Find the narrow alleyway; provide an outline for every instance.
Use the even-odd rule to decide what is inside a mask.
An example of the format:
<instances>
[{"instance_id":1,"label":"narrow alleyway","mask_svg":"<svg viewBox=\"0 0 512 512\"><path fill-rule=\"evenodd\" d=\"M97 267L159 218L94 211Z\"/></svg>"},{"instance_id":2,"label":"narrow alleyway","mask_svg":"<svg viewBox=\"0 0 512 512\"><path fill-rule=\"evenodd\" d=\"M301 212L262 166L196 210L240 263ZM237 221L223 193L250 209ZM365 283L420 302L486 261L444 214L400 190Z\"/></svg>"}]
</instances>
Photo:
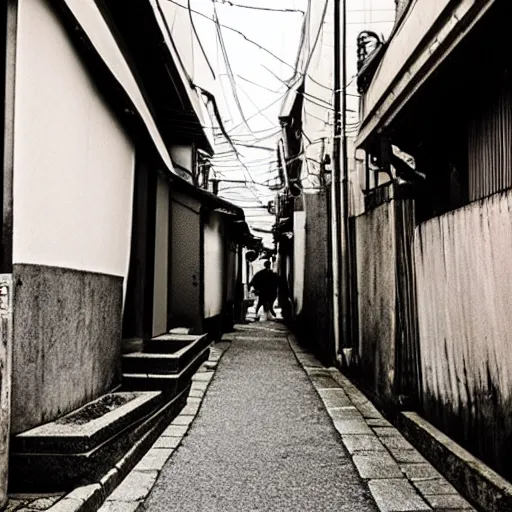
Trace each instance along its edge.
<instances>
[{"instance_id":1,"label":"narrow alleyway","mask_svg":"<svg viewBox=\"0 0 512 512\"><path fill-rule=\"evenodd\" d=\"M151 512L160 511L327 511L331 510L357 512L377 510L369 492L357 473L317 394L295 358L289 346L284 326L274 321L247 325L223 357L195 422L175 454L165 465L144 507Z\"/></svg>"}]
</instances>

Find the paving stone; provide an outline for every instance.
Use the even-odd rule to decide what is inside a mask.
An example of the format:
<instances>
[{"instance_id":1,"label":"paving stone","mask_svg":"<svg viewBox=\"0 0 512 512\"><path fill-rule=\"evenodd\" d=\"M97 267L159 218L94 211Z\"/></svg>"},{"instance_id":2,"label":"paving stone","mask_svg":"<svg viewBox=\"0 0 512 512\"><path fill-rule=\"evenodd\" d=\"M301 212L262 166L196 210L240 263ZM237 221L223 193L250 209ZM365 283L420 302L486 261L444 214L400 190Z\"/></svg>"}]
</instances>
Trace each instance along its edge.
<instances>
[{"instance_id":1,"label":"paving stone","mask_svg":"<svg viewBox=\"0 0 512 512\"><path fill-rule=\"evenodd\" d=\"M392 427L374 427L373 429L376 434L380 437L384 437L391 436L401 437L400 433L396 428Z\"/></svg>"},{"instance_id":2,"label":"paving stone","mask_svg":"<svg viewBox=\"0 0 512 512\"><path fill-rule=\"evenodd\" d=\"M358 452L377 451L385 451L385 448L379 440L375 435L359 435L342 435L342 440L350 454L353 454Z\"/></svg>"},{"instance_id":3,"label":"paving stone","mask_svg":"<svg viewBox=\"0 0 512 512\"><path fill-rule=\"evenodd\" d=\"M414 446L409 443L404 437L397 433L397 435L381 435L380 437L382 441L386 446L389 449L414 450Z\"/></svg>"},{"instance_id":4,"label":"paving stone","mask_svg":"<svg viewBox=\"0 0 512 512\"><path fill-rule=\"evenodd\" d=\"M331 378L331 373L326 370L322 368L312 367L305 367L304 369L310 378L315 377L322 377ZM339 385L336 387L340 387Z\"/></svg>"},{"instance_id":5,"label":"paving stone","mask_svg":"<svg viewBox=\"0 0 512 512\"><path fill-rule=\"evenodd\" d=\"M69 512L78 511L82 506L84 502L81 500L65 497L55 503L51 508L51 512Z\"/></svg>"},{"instance_id":6,"label":"paving stone","mask_svg":"<svg viewBox=\"0 0 512 512\"><path fill-rule=\"evenodd\" d=\"M400 463L427 463L426 459L415 449L406 449L390 447L387 445L389 450L394 458ZM384 442L385 438L382 439Z\"/></svg>"},{"instance_id":7,"label":"paving stone","mask_svg":"<svg viewBox=\"0 0 512 512\"><path fill-rule=\"evenodd\" d=\"M310 376L311 381L315 387L315 388L320 389L341 389L338 383L329 376Z\"/></svg>"},{"instance_id":8,"label":"paving stone","mask_svg":"<svg viewBox=\"0 0 512 512\"><path fill-rule=\"evenodd\" d=\"M158 475L157 471L148 472L144 471L132 471L128 475L111 495L106 499L109 501L118 501L131 502L144 500L149 493L155 482Z\"/></svg>"},{"instance_id":9,"label":"paving stone","mask_svg":"<svg viewBox=\"0 0 512 512\"><path fill-rule=\"evenodd\" d=\"M367 401L366 402L359 404L354 404L361 413L362 414L364 418L371 419L379 419L383 418L381 414L375 407L371 402Z\"/></svg>"},{"instance_id":10,"label":"paving stone","mask_svg":"<svg viewBox=\"0 0 512 512\"><path fill-rule=\"evenodd\" d=\"M351 406L353 405L342 389L325 389L327 390L318 389L317 391L321 398L326 408L342 407Z\"/></svg>"},{"instance_id":11,"label":"paving stone","mask_svg":"<svg viewBox=\"0 0 512 512\"><path fill-rule=\"evenodd\" d=\"M187 432L189 427L187 426L181 426L171 425L165 429L161 435L165 437L169 436L172 437L183 437Z\"/></svg>"},{"instance_id":12,"label":"paving stone","mask_svg":"<svg viewBox=\"0 0 512 512\"><path fill-rule=\"evenodd\" d=\"M368 425L372 427L390 427L392 426L390 422L384 419L376 418L369 418L367 421Z\"/></svg>"},{"instance_id":13,"label":"paving stone","mask_svg":"<svg viewBox=\"0 0 512 512\"><path fill-rule=\"evenodd\" d=\"M188 396L190 398L201 398L203 397L205 393L204 390L196 389L191 389Z\"/></svg>"},{"instance_id":14,"label":"paving stone","mask_svg":"<svg viewBox=\"0 0 512 512\"><path fill-rule=\"evenodd\" d=\"M337 368L331 367L327 369L331 374L334 379L344 387L351 386L352 384L349 379L344 376Z\"/></svg>"},{"instance_id":15,"label":"paving stone","mask_svg":"<svg viewBox=\"0 0 512 512\"><path fill-rule=\"evenodd\" d=\"M199 402L195 403L187 403L187 405L181 410L180 414L188 416L195 416L199 410L201 404L202 403Z\"/></svg>"},{"instance_id":16,"label":"paving stone","mask_svg":"<svg viewBox=\"0 0 512 512\"><path fill-rule=\"evenodd\" d=\"M402 471L398 465L387 452L366 452L353 455L353 461L356 466L361 477L367 479L380 479L399 478L403 477Z\"/></svg>"},{"instance_id":17,"label":"paving stone","mask_svg":"<svg viewBox=\"0 0 512 512\"><path fill-rule=\"evenodd\" d=\"M419 480L414 482L414 486L424 495L436 495L453 494L457 494L457 492L453 486L447 481L443 478L437 478L439 479L425 480Z\"/></svg>"},{"instance_id":18,"label":"paving stone","mask_svg":"<svg viewBox=\"0 0 512 512\"><path fill-rule=\"evenodd\" d=\"M172 448L174 449L178 447L181 442L182 438L180 437L162 436L153 444L152 448Z\"/></svg>"},{"instance_id":19,"label":"paving stone","mask_svg":"<svg viewBox=\"0 0 512 512\"><path fill-rule=\"evenodd\" d=\"M324 368L322 364L313 356L310 355L306 353L296 353L296 356L298 360L303 366L319 368Z\"/></svg>"},{"instance_id":20,"label":"paving stone","mask_svg":"<svg viewBox=\"0 0 512 512\"><path fill-rule=\"evenodd\" d=\"M175 418L172 422L171 425L176 426L187 426L187 427L191 424L195 417L194 415L185 415L181 414Z\"/></svg>"},{"instance_id":21,"label":"paving stone","mask_svg":"<svg viewBox=\"0 0 512 512\"><path fill-rule=\"evenodd\" d=\"M193 380L191 386L191 390L197 389L205 391L208 387L208 382Z\"/></svg>"},{"instance_id":22,"label":"paving stone","mask_svg":"<svg viewBox=\"0 0 512 512\"><path fill-rule=\"evenodd\" d=\"M343 420L356 419L364 421L360 413L355 407L351 406L345 406L347 407L327 408L327 411L330 417L334 420Z\"/></svg>"},{"instance_id":23,"label":"paving stone","mask_svg":"<svg viewBox=\"0 0 512 512\"><path fill-rule=\"evenodd\" d=\"M402 469L406 475L410 480L425 479L429 479L440 478L441 476L435 469L433 466L427 463L421 464L401 464Z\"/></svg>"},{"instance_id":24,"label":"paving stone","mask_svg":"<svg viewBox=\"0 0 512 512\"><path fill-rule=\"evenodd\" d=\"M159 471L175 450L171 448L151 448L146 454L134 468L135 471Z\"/></svg>"},{"instance_id":25,"label":"paving stone","mask_svg":"<svg viewBox=\"0 0 512 512\"><path fill-rule=\"evenodd\" d=\"M472 510L471 505L465 501L462 497L457 494L446 494L442 495L428 495L424 497L430 504L434 509L444 509L467 510Z\"/></svg>"},{"instance_id":26,"label":"paving stone","mask_svg":"<svg viewBox=\"0 0 512 512\"><path fill-rule=\"evenodd\" d=\"M432 510L426 502L419 496L412 485L405 479L381 479L377 480L371 480L368 484L371 492L379 508L380 512L420 512Z\"/></svg>"},{"instance_id":27,"label":"paving stone","mask_svg":"<svg viewBox=\"0 0 512 512\"><path fill-rule=\"evenodd\" d=\"M341 434L372 434L371 429L367 425L365 421L361 419L351 419L347 420L334 420L333 423L337 431Z\"/></svg>"},{"instance_id":28,"label":"paving stone","mask_svg":"<svg viewBox=\"0 0 512 512\"><path fill-rule=\"evenodd\" d=\"M137 501L133 502L113 501L107 501L100 507L99 512L135 512L141 504L142 502Z\"/></svg>"},{"instance_id":29,"label":"paving stone","mask_svg":"<svg viewBox=\"0 0 512 512\"><path fill-rule=\"evenodd\" d=\"M192 378L192 383L197 383L201 382L209 383L213 377L214 373L213 371L209 371L197 372Z\"/></svg>"}]
</instances>

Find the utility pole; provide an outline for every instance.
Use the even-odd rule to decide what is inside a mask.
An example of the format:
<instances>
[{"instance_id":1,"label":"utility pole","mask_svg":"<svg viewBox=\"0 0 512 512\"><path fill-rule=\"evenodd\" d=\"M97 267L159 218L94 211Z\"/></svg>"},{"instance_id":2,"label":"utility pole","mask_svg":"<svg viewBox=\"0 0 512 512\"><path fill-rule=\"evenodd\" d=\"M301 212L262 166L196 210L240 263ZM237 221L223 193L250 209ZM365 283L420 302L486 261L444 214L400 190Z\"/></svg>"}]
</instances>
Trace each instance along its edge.
<instances>
[{"instance_id":1,"label":"utility pole","mask_svg":"<svg viewBox=\"0 0 512 512\"><path fill-rule=\"evenodd\" d=\"M346 0L334 0L334 117L333 168L333 208L332 234L335 239L333 243L333 265L334 331L336 358L338 362L342 361L342 349L350 347L350 304L350 274L349 255L350 251L348 197L348 158L346 128L347 124L347 97L346 93L347 75Z\"/></svg>"},{"instance_id":2,"label":"utility pole","mask_svg":"<svg viewBox=\"0 0 512 512\"><path fill-rule=\"evenodd\" d=\"M332 253L333 321L335 353L335 359L339 361L341 349L340 319L342 315L342 307L340 283L341 271L341 186L341 96L342 92L341 81L341 61L340 57L341 41L341 4L341 0L334 0L334 119L332 177L331 235Z\"/></svg>"},{"instance_id":3,"label":"utility pole","mask_svg":"<svg viewBox=\"0 0 512 512\"><path fill-rule=\"evenodd\" d=\"M351 296L351 289L350 276L351 270L350 259L351 253L350 249L349 214L348 165L347 130L347 40L346 34L347 22L347 17L346 0L343 0L342 7L342 39L341 43L342 59L341 71L342 83L341 97L342 135L341 143L342 149L341 161L342 165L342 212L343 218L342 223L344 251L341 259L343 271L342 278L343 285L342 292L342 302L343 306L342 315L343 348L351 348L351 306L350 302Z\"/></svg>"}]
</instances>

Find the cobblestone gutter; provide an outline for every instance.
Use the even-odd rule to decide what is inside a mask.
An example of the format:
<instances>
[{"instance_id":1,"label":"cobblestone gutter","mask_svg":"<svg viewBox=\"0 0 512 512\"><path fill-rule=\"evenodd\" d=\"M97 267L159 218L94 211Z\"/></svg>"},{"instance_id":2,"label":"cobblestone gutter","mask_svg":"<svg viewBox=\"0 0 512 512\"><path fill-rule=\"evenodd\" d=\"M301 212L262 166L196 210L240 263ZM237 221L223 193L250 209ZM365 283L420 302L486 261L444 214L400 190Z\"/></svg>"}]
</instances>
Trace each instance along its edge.
<instances>
[{"instance_id":1,"label":"cobblestone gutter","mask_svg":"<svg viewBox=\"0 0 512 512\"><path fill-rule=\"evenodd\" d=\"M325 368L314 356L299 345L294 336L288 335L289 343L298 361L310 379L320 397L360 475L367 483L374 499L381 512L419 512L433 510L437 512L471 511L475 509L461 497L453 486L387 421L367 398L344 376L336 368Z\"/></svg>"}]
</instances>

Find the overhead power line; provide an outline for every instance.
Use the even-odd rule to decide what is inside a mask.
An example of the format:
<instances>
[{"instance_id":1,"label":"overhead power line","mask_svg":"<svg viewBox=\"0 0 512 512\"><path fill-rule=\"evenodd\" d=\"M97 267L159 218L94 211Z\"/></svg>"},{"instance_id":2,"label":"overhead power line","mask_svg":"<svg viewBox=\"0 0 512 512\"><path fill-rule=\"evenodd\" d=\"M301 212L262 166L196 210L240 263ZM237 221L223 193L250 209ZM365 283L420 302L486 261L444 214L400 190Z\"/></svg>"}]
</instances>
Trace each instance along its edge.
<instances>
[{"instance_id":1,"label":"overhead power line","mask_svg":"<svg viewBox=\"0 0 512 512\"><path fill-rule=\"evenodd\" d=\"M195 25L192 14L191 4L191 0L187 0L187 6L189 17L194 34L197 40L201 50L203 54L211 72L214 78L216 78L216 76L212 66L211 65L208 58L203 46Z\"/></svg>"},{"instance_id":2,"label":"overhead power line","mask_svg":"<svg viewBox=\"0 0 512 512\"><path fill-rule=\"evenodd\" d=\"M221 25L218 18L216 7L214 2L214 16L213 20L215 24L217 35L218 40L226 68L227 74L231 87L233 98L238 109L243 122L251 133L251 129L248 124L239 99L231 65L223 38L222 33Z\"/></svg>"},{"instance_id":3,"label":"overhead power line","mask_svg":"<svg viewBox=\"0 0 512 512\"><path fill-rule=\"evenodd\" d=\"M213 0L213 2L221 3L223 5L228 5L232 7L235 7L255 10L264 11L276 12L281 13L299 13L304 14L304 11L299 9L284 9L264 7L245 5L235 3L228 0L222 2L218 2L218 0Z\"/></svg>"},{"instance_id":4,"label":"overhead power line","mask_svg":"<svg viewBox=\"0 0 512 512\"><path fill-rule=\"evenodd\" d=\"M224 24L220 24L221 27L236 33L249 43L254 45L271 56L275 59L289 68L293 70L294 74L299 74L303 76L307 76L311 78L307 73L299 71L292 65L255 41L249 38L241 31L225 25ZM192 12L214 23L216 23L214 19L198 11L191 9L191 13ZM187 7L174 0L166 0L166 1L185 9L187 9ZM312 79L316 83L321 86L329 90L333 90L331 88Z\"/></svg>"},{"instance_id":5,"label":"overhead power line","mask_svg":"<svg viewBox=\"0 0 512 512\"><path fill-rule=\"evenodd\" d=\"M277 91L264 86L246 78L238 74L237 77L244 81L261 88L270 92L278 94L282 94L284 92L282 91Z\"/></svg>"},{"instance_id":6,"label":"overhead power line","mask_svg":"<svg viewBox=\"0 0 512 512\"><path fill-rule=\"evenodd\" d=\"M255 41L249 38L242 32L238 30L228 26L220 24L220 26L228 30L232 31L236 33L242 37L248 42L256 46L263 51L267 53L277 60L293 69L293 66L292 66L284 60L276 55L272 52ZM217 23L214 19L198 11L191 9L192 12L198 15L207 19L212 22ZM187 9L187 7L174 0L165 0L180 7Z\"/></svg>"}]
</instances>

